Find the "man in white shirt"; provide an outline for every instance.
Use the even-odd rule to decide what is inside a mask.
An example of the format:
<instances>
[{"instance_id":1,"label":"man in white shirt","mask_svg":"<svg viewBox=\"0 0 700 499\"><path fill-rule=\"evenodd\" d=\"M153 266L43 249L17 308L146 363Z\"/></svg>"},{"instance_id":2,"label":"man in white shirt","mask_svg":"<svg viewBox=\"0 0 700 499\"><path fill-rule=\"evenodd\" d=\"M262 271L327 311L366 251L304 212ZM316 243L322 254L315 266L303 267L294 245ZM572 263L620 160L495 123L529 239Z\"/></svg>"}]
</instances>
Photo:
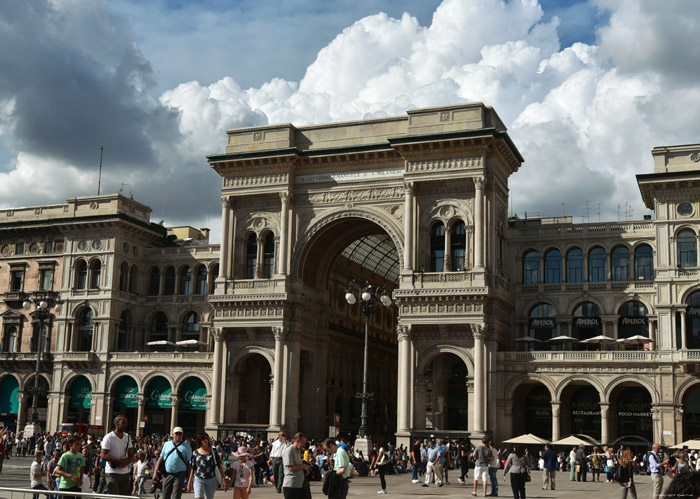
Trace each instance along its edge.
<instances>
[{"instance_id":1,"label":"man in white shirt","mask_svg":"<svg viewBox=\"0 0 700 499\"><path fill-rule=\"evenodd\" d=\"M30 469L30 480L31 488L35 490L47 490L47 488L42 481L44 476L42 464L43 460L43 452L38 450L35 453L35 459L32 463ZM39 494L33 494L33 499L38 499Z\"/></svg>"},{"instance_id":2,"label":"man in white shirt","mask_svg":"<svg viewBox=\"0 0 700 499\"><path fill-rule=\"evenodd\" d=\"M277 493L282 493L282 486L284 478L284 468L282 458L285 450L288 445L285 432L284 431L280 431L278 439L273 443L270 456L273 460L273 466L272 466L274 478L274 483Z\"/></svg>"},{"instance_id":3,"label":"man in white shirt","mask_svg":"<svg viewBox=\"0 0 700 499\"><path fill-rule=\"evenodd\" d=\"M130 495L131 489L131 465L133 462L134 454L131 439L126 431L128 424L127 416L119 415L114 418L114 430L105 436L102 441L101 457L105 463L105 476L107 493L115 495Z\"/></svg>"}]
</instances>

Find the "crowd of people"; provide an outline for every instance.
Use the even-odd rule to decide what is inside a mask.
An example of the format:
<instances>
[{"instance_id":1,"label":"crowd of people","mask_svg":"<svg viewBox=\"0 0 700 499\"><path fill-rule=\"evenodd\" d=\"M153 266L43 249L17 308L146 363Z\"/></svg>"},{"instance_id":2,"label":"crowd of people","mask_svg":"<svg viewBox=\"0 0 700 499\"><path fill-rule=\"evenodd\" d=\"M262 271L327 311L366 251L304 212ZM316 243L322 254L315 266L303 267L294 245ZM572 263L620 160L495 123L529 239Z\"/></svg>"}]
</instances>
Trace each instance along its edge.
<instances>
[{"instance_id":1,"label":"crowd of people","mask_svg":"<svg viewBox=\"0 0 700 499\"><path fill-rule=\"evenodd\" d=\"M272 442L246 434L217 440L203 433L186 438L182 427L175 427L169 436L133 437L126 416L116 416L113 430L99 439L92 435L45 434L37 438L20 439L9 431L0 434L0 473L3 460L18 456L34 456L30 469L30 487L36 490L60 490L66 492L91 492L124 496L153 494L156 499L179 499L184 491L193 492L195 499L213 499L217 491L233 489L233 499L248 499L253 486L270 486L287 499L305 499L311 497L310 481L323 481L323 494L336 499L346 499L352 477L378 475L380 485L379 494L388 494L386 475L410 473L412 483L425 487L449 485L449 472L455 473L459 485L472 485L472 496L499 496L498 472L510 476L510 488L514 499L525 499L527 483L532 481L531 470L542 470L542 490L556 490L557 473L566 473L571 481L599 481L620 486L623 498L637 498L635 475L650 474L652 483L652 498L661 497L665 476L674 480L673 486L700 490L700 453L686 449L664 453L658 443L648 452L635 452L623 446L616 448L579 445L567 451L556 451L547 444L542 451L517 445L499 450L485 437L480 446L473 447L469 440L431 439L416 438L409 448L385 442L375 446L368 457L353 448L345 439L308 440L301 432L290 437L282 430ZM473 480L468 479L473 469Z\"/></svg>"}]
</instances>

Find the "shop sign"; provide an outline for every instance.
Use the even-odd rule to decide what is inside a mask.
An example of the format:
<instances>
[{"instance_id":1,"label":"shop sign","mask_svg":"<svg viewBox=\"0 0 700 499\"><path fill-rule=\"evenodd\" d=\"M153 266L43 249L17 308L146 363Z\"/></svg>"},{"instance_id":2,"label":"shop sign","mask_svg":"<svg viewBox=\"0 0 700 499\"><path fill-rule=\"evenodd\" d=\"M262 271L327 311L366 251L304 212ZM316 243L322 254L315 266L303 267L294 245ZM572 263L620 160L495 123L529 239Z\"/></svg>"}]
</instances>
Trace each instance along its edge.
<instances>
[{"instance_id":1,"label":"shop sign","mask_svg":"<svg viewBox=\"0 0 700 499\"><path fill-rule=\"evenodd\" d=\"M150 382L148 387L147 394L146 409L161 409L172 408L172 403L171 396L172 390L169 382L164 377L157 377Z\"/></svg>"},{"instance_id":2,"label":"shop sign","mask_svg":"<svg viewBox=\"0 0 700 499\"><path fill-rule=\"evenodd\" d=\"M700 307L687 307L686 312L686 316L689 317L696 318L700 318Z\"/></svg>"},{"instance_id":3,"label":"shop sign","mask_svg":"<svg viewBox=\"0 0 700 499\"><path fill-rule=\"evenodd\" d=\"M19 385L16 379L12 376L5 376L0 385L0 413L7 414L18 414L19 406Z\"/></svg>"},{"instance_id":4,"label":"shop sign","mask_svg":"<svg viewBox=\"0 0 700 499\"><path fill-rule=\"evenodd\" d=\"M91 409L91 385L88 379L84 376L80 376L74 380L71 386L70 404L69 405L70 409Z\"/></svg>"},{"instance_id":5,"label":"shop sign","mask_svg":"<svg viewBox=\"0 0 700 499\"><path fill-rule=\"evenodd\" d=\"M181 398L180 409L189 410L206 410L206 400L207 392L203 382L197 378L188 378L183 384L181 391Z\"/></svg>"},{"instance_id":6,"label":"shop sign","mask_svg":"<svg viewBox=\"0 0 700 499\"><path fill-rule=\"evenodd\" d=\"M619 322L619 326L633 326L648 327L648 317L620 317Z\"/></svg>"},{"instance_id":7,"label":"shop sign","mask_svg":"<svg viewBox=\"0 0 700 499\"><path fill-rule=\"evenodd\" d=\"M529 319L529 329L547 329L547 330L556 328L556 318L533 318Z\"/></svg>"},{"instance_id":8,"label":"shop sign","mask_svg":"<svg viewBox=\"0 0 700 499\"><path fill-rule=\"evenodd\" d=\"M574 321L574 327L582 329L592 329L597 328L601 326L601 321L599 317L577 317Z\"/></svg>"},{"instance_id":9,"label":"shop sign","mask_svg":"<svg viewBox=\"0 0 700 499\"><path fill-rule=\"evenodd\" d=\"M119 409L124 407L129 408L138 408L138 398L137 400L138 388L136 382L133 378L127 376L123 378L117 383L114 409Z\"/></svg>"}]
</instances>

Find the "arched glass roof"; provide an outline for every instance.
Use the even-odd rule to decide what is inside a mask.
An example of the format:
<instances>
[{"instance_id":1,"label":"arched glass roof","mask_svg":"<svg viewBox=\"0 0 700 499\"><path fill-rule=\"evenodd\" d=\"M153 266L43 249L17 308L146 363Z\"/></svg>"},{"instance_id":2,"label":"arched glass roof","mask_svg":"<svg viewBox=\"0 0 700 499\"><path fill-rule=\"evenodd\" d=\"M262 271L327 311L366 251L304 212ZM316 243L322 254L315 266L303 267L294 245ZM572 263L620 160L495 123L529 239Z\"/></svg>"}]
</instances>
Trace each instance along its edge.
<instances>
[{"instance_id":1,"label":"arched glass roof","mask_svg":"<svg viewBox=\"0 0 700 499\"><path fill-rule=\"evenodd\" d=\"M398 285L399 273L399 258L397 250L390 236L386 234L373 234L361 238L355 241L345 248L342 254L343 256L391 282L393 282Z\"/></svg>"}]
</instances>

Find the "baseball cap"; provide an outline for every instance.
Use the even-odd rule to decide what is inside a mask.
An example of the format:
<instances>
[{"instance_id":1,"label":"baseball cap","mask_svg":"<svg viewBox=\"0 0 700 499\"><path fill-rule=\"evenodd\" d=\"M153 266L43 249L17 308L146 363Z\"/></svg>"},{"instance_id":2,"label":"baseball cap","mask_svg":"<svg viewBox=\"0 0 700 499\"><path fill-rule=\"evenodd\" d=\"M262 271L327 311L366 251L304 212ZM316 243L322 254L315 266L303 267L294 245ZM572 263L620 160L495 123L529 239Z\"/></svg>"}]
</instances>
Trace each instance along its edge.
<instances>
[{"instance_id":1,"label":"baseball cap","mask_svg":"<svg viewBox=\"0 0 700 499\"><path fill-rule=\"evenodd\" d=\"M174 434L178 433L182 433L184 434L182 427L177 426L173 428L172 433Z\"/></svg>"}]
</instances>

